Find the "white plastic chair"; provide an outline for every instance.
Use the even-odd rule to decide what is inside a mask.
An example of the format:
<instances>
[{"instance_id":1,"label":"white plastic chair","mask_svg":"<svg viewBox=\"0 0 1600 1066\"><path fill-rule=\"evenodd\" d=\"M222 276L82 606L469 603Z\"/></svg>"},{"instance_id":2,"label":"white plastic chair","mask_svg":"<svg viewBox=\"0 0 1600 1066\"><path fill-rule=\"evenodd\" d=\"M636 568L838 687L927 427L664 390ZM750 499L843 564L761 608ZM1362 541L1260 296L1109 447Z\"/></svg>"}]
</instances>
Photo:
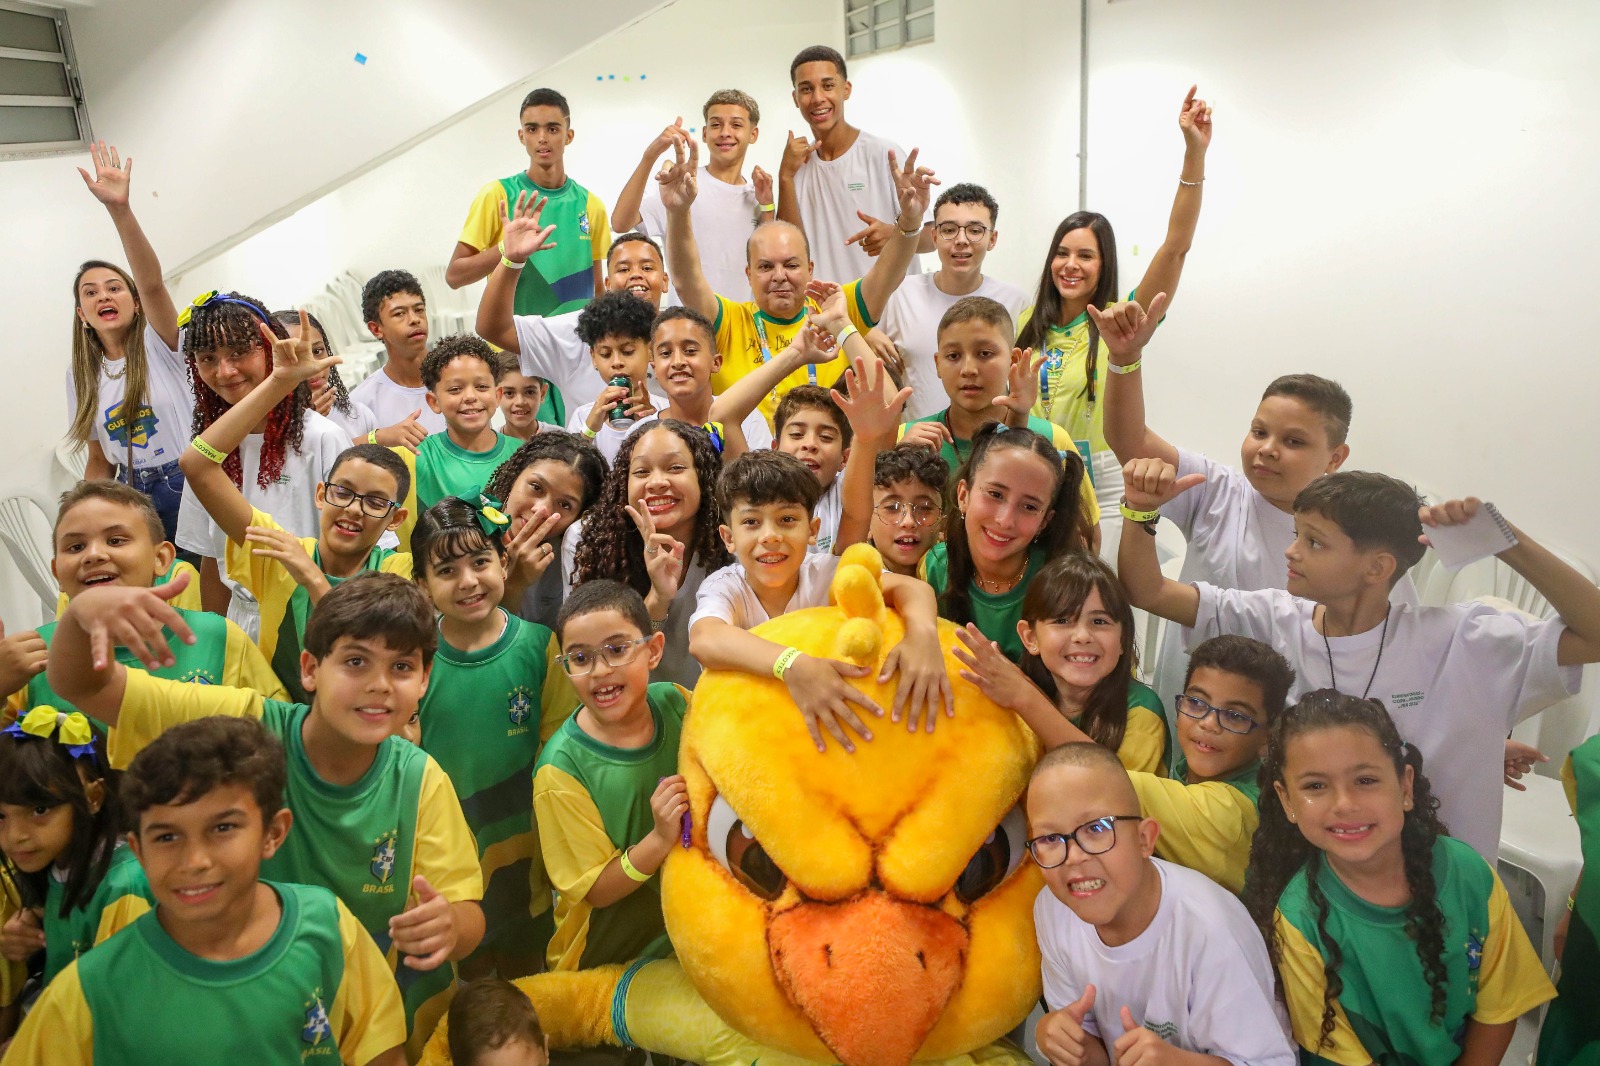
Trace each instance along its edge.
<instances>
[{"instance_id":1,"label":"white plastic chair","mask_svg":"<svg viewBox=\"0 0 1600 1066\"><path fill-rule=\"evenodd\" d=\"M42 496L32 491L19 489L6 492L0 499L0 537L10 554L16 570L39 597L41 608L41 623L54 620L60 588L50 568L52 553L51 520L55 507Z\"/></svg>"},{"instance_id":2,"label":"white plastic chair","mask_svg":"<svg viewBox=\"0 0 1600 1066\"><path fill-rule=\"evenodd\" d=\"M430 321L430 340L436 340L445 336L475 332L476 306L468 308L462 298L463 293L448 286L445 277L445 268L441 265L430 265L422 270L419 279L423 287Z\"/></svg>"}]
</instances>

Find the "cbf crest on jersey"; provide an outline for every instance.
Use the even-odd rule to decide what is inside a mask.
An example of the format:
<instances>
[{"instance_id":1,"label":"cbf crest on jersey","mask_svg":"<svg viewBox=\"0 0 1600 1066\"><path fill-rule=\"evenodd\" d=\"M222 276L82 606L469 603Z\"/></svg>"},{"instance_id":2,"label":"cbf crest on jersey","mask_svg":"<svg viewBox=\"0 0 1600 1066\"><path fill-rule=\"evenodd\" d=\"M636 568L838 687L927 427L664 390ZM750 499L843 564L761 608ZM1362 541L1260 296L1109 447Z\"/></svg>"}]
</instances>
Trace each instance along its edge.
<instances>
[{"instance_id":1,"label":"cbf crest on jersey","mask_svg":"<svg viewBox=\"0 0 1600 1066\"><path fill-rule=\"evenodd\" d=\"M507 703L508 716L511 723L518 726L523 725L530 716L533 704L529 690L524 686L519 686L510 693Z\"/></svg>"},{"instance_id":2,"label":"cbf crest on jersey","mask_svg":"<svg viewBox=\"0 0 1600 1066\"><path fill-rule=\"evenodd\" d=\"M373 876L380 883L386 883L392 874L395 863L395 833L391 833L380 839L375 846L369 868Z\"/></svg>"},{"instance_id":3,"label":"cbf crest on jersey","mask_svg":"<svg viewBox=\"0 0 1600 1066\"><path fill-rule=\"evenodd\" d=\"M306 1010L306 1023L302 1031L302 1042L313 1045L319 1044L331 1037L331 1029L324 1006L318 995Z\"/></svg>"}]
</instances>

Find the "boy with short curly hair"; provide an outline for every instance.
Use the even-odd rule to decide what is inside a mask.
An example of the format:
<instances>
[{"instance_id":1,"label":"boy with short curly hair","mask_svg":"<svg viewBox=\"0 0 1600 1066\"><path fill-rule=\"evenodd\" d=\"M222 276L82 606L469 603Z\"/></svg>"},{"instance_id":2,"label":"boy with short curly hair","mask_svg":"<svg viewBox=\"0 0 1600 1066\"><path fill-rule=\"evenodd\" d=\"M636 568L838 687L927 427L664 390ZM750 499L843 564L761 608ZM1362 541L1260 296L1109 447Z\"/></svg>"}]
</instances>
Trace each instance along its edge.
<instances>
[{"instance_id":1,"label":"boy with short curly hair","mask_svg":"<svg viewBox=\"0 0 1600 1066\"><path fill-rule=\"evenodd\" d=\"M416 450L416 482L418 513L426 510L448 495L475 501L499 465L513 453L522 442L495 429L491 423L498 404L497 388L506 368L503 360L486 342L470 333L441 338L424 358L420 370L428 406L445 420L445 432L432 434Z\"/></svg>"}]
</instances>

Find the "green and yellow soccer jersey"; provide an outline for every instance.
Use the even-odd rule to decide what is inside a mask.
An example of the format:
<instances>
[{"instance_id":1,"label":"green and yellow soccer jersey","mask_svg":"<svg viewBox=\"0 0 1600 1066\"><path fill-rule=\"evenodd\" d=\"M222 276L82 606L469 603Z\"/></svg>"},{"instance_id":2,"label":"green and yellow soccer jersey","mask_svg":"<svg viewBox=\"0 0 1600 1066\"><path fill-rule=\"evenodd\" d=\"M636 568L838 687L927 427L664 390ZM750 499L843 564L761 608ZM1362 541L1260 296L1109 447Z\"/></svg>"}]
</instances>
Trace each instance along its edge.
<instances>
[{"instance_id":1,"label":"green and yellow soccer jersey","mask_svg":"<svg viewBox=\"0 0 1600 1066\"><path fill-rule=\"evenodd\" d=\"M679 738L688 703L688 691L670 682L649 685L648 701L656 731L650 743L637 749L619 749L599 742L580 729L577 715L568 718L547 742L539 758L534 779L534 807L546 869L558 895L554 933L547 953L550 970L572 970L668 953L658 877L653 876L632 893L610 906L597 909L584 899L608 864L654 829L650 799L661 778L677 773Z\"/></svg>"},{"instance_id":2,"label":"green and yellow soccer jersey","mask_svg":"<svg viewBox=\"0 0 1600 1066\"><path fill-rule=\"evenodd\" d=\"M199 573L193 565L176 557L165 573L153 582L153 587L158 587L169 583L182 574L187 574L189 578L189 585L169 602L172 606L188 610L199 611L203 610L200 589ZM56 618L59 620L65 612L70 601L64 592L58 595Z\"/></svg>"},{"instance_id":3,"label":"green and yellow soccer jersey","mask_svg":"<svg viewBox=\"0 0 1600 1066\"><path fill-rule=\"evenodd\" d=\"M1130 774L1145 817L1156 820L1162 828L1156 843L1156 856L1201 873L1235 894L1242 891L1253 835L1259 822L1257 773L1258 761L1242 768L1227 779L1192 784L1186 783L1187 767L1180 755L1173 778L1150 773Z\"/></svg>"},{"instance_id":4,"label":"green and yellow soccer jersey","mask_svg":"<svg viewBox=\"0 0 1600 1066\"><path fill-rule=\"evenodd\" d=\"M559 189L538 187L525 172L485 184L474 198L459 241L480 251L497 245L502 239L507 202L514 204L520 194L547 199L539 217L542 224L555 226L554 246L536 253L519 276L514 304L515 314L547 317L581 308L595 295L594 264L603 260L612 244L606 207L598 197L569 177Z\"/></svg>"},{"instance_id":5,"label":"green and yellow soccer jersey","mask_svg":"<svg viewBox=\"0 0 1600 1066\"><path fill-rule=\"evenodd\" d=\"M428 435L419 447L415 463L417 504L424 511L446 497L454 495L474 504L497 468L521 446L522 441L504 434L497 434L494 446L486 452L471 452L454 443L446 432Z\"/></svg>"},{"instance_id":6,"label":"green and yellow soccer jersey","mask_svg":"<svg viewBox=\"0 0 1600 1066\"><path fill-rule=\"evenodd\" d=\"M301 682L300 658L306 622L313 606L306 588L298 584L285 566L275 558L255 554L251 545L228 542L225 563L229 578L252 593L260 606L260 647L290 701L305 702L309 697ZM394 573L409 580L412 575L410 555L374 546L363 565L363 569ZM316 565L322 567L317 538L300 538L300 544ZM250 525L281 530L269 514L253 509ZM327 580L334 586L344 579L328 575Z\"/></svg>"},{"instance_id":7,"label":"green and yellow soccer jersey","mask_svg":"<svg viewBox=\"0 0 1600 1066\"><path fill-rule=\"evenodd\" d=\"M163 731L179 723L213 715L259 718L286 746L288 772L284 803L295 815L294 829L278 852L261 866L264 876L328 887L350 908L395 967L399 960L389 940L388 919L406 909L414 876L424 876L435 891L452 903L481 900L483 893L476 846L451 783L435 761L413 745L394 735L380 745L367 772L354 785L334 785L322 779L312 767L302 735L309 706L264 699L257 693L222 687L201 690L129 671L114 742L129 759ZM424 1041L453 994L454 967L448 964L428 972L396 967L409 1025Z\"/></svg>"},{"instance_id":8,"label":"green and yellow soccer jersey","mask_svg":"<svg viewBox=\"0 0 1600 1066\"><path fill-rule=\"evenodd\" d=\"M1282 955L1279 973L1296 1041L1304 1051L1302 1061L1363 1065L1370 1063L1445 1063L1457 1060L1468 1019L1488 1025L1508 1022L1554 997L1555 991L1511 906L1500 878L1469 845L1444 836L1435 843L1433 865L1437 900L1444 917L1443 943L1447 984L1443 1019L1431 1021L1431 991L1414 940L1407 934L1405 908L1373 906L1346 887L1324 863L1316 879L1327 898L1329 914L1320 930L1316 905L1309 899L1306 870L1298 872L1281 895L1275 919ZM1326 1044L1320 1041L1329 939L1341 947L1343 989L1335 1003L1335 1027Z\"/></svg>"},{"instance_id":9,"label":"green and yellow soccer jersey","mask_svg":"<svg viewBox=\"0 0 1600 1066\"><path fill-rule=\"evenodd\" d=\"M270 884L282 903L278 927L265 945L242 959L215 962L193 955L173 941L152 911L66 968L42 994L7 1053L7 1062L69 1066L171 1066L176 1063L338 1062L361 1065L405 1041L400 996L374 943L346 908L327 889L295 884Z\"/></svg>"},{"instance_id":10,"label":"green and yellow soccer jersey","mask_svg":"<svg viewBox=\"0 0 1600 1066\"><path fill-rule=\"evenodd\" d=\"M801 314L786 320L772 317L761 311L753 301L738 302L717 294L717 312L714 324L716 345L722 356L721 368L712 376L713 391L720 394L786 348L805 325L807 315L820 309L816 301L808 298ZM801 368L784 378L760 403L759 409L771 425L780 398L793 387L808 383L831 387L848 366L842 350L831 361ZM850 322L864 334L877 324L868 310L859 279L844 285L845 303Z\"/></svg>"},{"instance_id":11,"label":"green and yellow soccer jersey","mask_svg":"<svg viewBox=\"0 0 1600 1066\"><path fill-rule=\"evenodd\" d=\"M1130 681L1127 703L1127 720L1123 739L1117 753L1120 760L1129 771L1143 771L1160 774L1166 771L1169 737L1166 719L1158 697L1150 687L1135 679Z\"/></svg>"},{"instance_id":12,"label":"green and yellow soccer jersey","mask_svg":"<svg viewBox=\"0 0 1600 1066\"><path fill-rule=\"evenodd\" d=\"M285 691L262 652L238 626L216 614L177 609L196 637L194 645L179 640L168 630L164 634L176 662L153 672L153 676L200 685L220 685L254 690L269 698L283 698ZM36 706L49 705L68 712L75 709L52 690L43 672L7 700L7 717L14 717ZM145 668L127 648L117 647L114 657L132 672L142 672ZM126 769L127 760L113 753L115 729L108 740L108 755L112 769ZM52 622L40 627L38 633L48 646L59 623ZM94 721L103 732L104 724Z\"/></svg>"},{"instance_id":13,"label":"green and yellow soccer jersey","mask_svg":"<svg viewBox=\"0 0 1600 1066\"><path fill-rule=\"evenodd\" d=\"M46 956L43 980L46 985L74 960L150 910L154 899L143 871L130 848L120 842L113 849L105 875L88 899L62 914L66 884L51 876L44 908L43 928L46 940Z\"/></svg>"},{"instance_id":14,"label":"green and yellow soccer jersey","mask_svg":"<svg viewBox=\"0 0 1600 1066\"><path fill-rule=\"evenodd\" d=\"M441 638L420 712L421 744L449 776L476 841L484 888L485 945L522 943L534 935L532 919L550 910L550 892L533 817L533 776L541 745L578 706L578 699L564 671L553 662L559 651L551 630L500 611L506 628L490 646L470 653L454 648Z\"/></svg>"},{"instance_id":15,"label":"green and yellow soccer jersey","mask_svg":"<svg viewBox=\"0 0 1600 1066\"><path fill-rule=\"evenodd\" d=\"M1052 326L1047 330L1040 354L1045 358L1040 373L1040 388L1032 413L1048 420L1067 431L1074 441L1083 441L1096 453L1109 450L1104 435L1105 380L1110 358L1103 339L1099 342L1092 394L1087 382L1087 359L1089 352L1090 322L1086 310L1065 326ZM1030 320L1035 308L1028 308L1016 322L1019 334ZM1136 290L1127 299L1135 298Z\"/></svg>"},{"instance_id":16,"label":"green and yellow soccer jersey","mask_svg":"<svg viewBox=\"0 0 1600 1066\"><path fill-rule=\"evenodd\" d=\"M1578 828L1585 867L1596 864L1597 872L1582 879L1575 892L1564 949L1557 998L1551 1003L1540 1031L1537 1066L1600 1066L1600 938L1596 938L1600 925L1600 737L1592 736L1574 749L1564 762L1561 775Z\"/></svg>"},{"instance_id":17,"label":"green and yellow soccer jersey","mask_svg":"<svg viewBox=\"0 0 1600 1066\"><path fill-rule=\"evenodd\" d=\"M1017 628L1027 587L1046 561L1042 550L1030 548L1024 575L1011 590L1000 594L990 594L978 587L976 581L970 582L969 597L973 622L984 635L998 644L1005 655L1014 662L1020 662L1024 651ZM935 545L919 563L918 576L929 583L940 598L940 617L947 617L944 599L948 588L948 546L942 542Z\"/></svg>"}]
</instances>

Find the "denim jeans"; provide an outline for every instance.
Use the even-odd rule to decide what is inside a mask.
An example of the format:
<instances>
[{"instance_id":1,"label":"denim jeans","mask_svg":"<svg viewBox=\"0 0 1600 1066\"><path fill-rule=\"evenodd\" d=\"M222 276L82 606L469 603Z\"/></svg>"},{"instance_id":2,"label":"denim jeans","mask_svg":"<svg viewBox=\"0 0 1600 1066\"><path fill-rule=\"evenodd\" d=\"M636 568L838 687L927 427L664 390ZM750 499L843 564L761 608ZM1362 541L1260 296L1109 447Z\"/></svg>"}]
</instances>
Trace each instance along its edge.
<instances>
[{"instance_id":1,"label":"denim jeans","mask_svg":"<svg viewBox=\"0 0 1600 1066\"><path fill-rule=\"evenodd\" d=\"M184 481L178 461L175 460L161 467L146 469L134 469L130 480L127 466L118 466L117 479L143 492L150 497L161 519L167 540L174 541Z\"/></svg>"}]
</instances>

